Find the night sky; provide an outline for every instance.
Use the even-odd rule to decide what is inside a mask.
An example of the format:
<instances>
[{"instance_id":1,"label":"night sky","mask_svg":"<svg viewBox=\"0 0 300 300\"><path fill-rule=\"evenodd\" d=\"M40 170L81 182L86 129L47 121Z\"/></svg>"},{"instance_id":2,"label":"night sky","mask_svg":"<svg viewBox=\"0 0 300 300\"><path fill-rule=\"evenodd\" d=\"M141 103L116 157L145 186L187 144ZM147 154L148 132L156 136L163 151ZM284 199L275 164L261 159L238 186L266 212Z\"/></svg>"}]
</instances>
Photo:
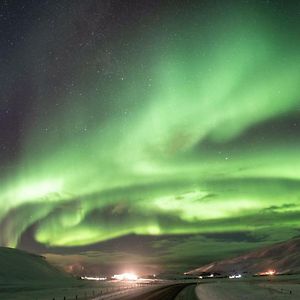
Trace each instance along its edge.
<instances>
[{"instance_id":1,"label":"night sky","mask_svg":"<svg viewBox=\"0 0 300 300\"><path fill-rule=\"evenodd\" d=\"M46 255L53 261L75 271L84 267L86 273L133 271L140 273L184 271L215 260L236 255L256 248L300 235L300 1L152 1L126 1L2 0L0 6L0 245L19 248Z\"/></svg>"}]
</instances>

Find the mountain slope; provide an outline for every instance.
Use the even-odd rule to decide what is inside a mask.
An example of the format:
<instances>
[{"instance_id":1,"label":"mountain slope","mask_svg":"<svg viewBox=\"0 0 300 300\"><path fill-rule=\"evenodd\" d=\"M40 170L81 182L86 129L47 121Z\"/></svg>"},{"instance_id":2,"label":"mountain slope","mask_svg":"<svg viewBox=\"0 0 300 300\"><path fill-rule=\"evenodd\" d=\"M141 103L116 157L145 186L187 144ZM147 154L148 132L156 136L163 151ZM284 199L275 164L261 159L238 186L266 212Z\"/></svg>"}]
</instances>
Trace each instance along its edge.
<instances>
[{"instance_id":1,"label":"mountain slope","mask_svg":"<svg viewBox=\"0 0 300 300\"><path fill-rule=\"evenodd\" d=\"M278 273L282 274L287 273L300 273L300 238L297 238L260 249L238 257L208 264L196 269L189 271L187 274L198 275L204 272L215 272L228 274L237 272L241 273L246 272L253 274L274 270Z\"/></svg>"},{"instance_id":2,"label":"mountain slope","mask_svg":"<svg viewBox=\"0 0 300 300\"><path fill-rule=\"evenodd\" d=\"M65 274L49 264L44 257L22 251L15 249L10 248L0 247L0 283L32 282L33 281L45 282L64 281L73 281L73 278Z\"/></svg>"}]
</instances>

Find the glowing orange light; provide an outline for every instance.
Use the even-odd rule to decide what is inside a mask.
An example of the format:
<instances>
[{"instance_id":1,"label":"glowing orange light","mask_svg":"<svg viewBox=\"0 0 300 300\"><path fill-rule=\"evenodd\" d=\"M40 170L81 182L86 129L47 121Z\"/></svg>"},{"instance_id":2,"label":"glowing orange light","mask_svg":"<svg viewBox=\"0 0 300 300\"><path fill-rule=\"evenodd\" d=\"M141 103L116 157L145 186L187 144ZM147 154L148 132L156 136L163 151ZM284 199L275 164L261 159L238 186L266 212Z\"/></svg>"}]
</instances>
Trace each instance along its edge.
<instances>
[{"instance_id":1,"label":"glowing orange light","mask_svg":"<svg viewBox=\"0 0 300 300\"><path fill-rule=\"evenodd\" d=\"M276 271L274 269L270 269L265 272L258 273L260 274L258 275L264 276L268 275L271 276L276 274Z\"/></svg>"}]
</instances>

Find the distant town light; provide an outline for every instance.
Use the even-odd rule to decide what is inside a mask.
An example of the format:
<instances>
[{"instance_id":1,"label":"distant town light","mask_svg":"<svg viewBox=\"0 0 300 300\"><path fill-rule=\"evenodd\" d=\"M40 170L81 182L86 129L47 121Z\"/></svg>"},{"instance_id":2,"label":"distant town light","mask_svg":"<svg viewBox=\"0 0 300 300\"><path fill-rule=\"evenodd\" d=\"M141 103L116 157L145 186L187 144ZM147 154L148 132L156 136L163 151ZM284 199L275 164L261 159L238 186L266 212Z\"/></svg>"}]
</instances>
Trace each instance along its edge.
<instances>
[{"instance_id":1,"label":"distant town light","mask_svg":"<svg viewBox=\"0 0 300 300\"><path fill-rule=\"evenodd\" d=\"M81 279L86 280L102 281L108 280L107 279L107 277L94 277L86 276L82 276Z\"/></svg>"},{"instance_id":2,"label":"distant town light","mask_svg":"<svg viewBox=\"0 0 300 300\"><path fill-rule=\"evenodd\" d=\"M237 279L242 277L242 275L240 274L233 274L235 275L230 275L229 278L232 279Z\"/></svg>"},{"instance_id":3,"label":"distant town light","mask_svg":"<svg viewBox=\"0 0 300 300\"><path fill-rule=\"evenodd\" d=\"M276 275L276 271L274 269L270 269L265 272L263 272L259 273L260 276L264 276L269 275L269 276Z\"/></svg>"}]
</instances>

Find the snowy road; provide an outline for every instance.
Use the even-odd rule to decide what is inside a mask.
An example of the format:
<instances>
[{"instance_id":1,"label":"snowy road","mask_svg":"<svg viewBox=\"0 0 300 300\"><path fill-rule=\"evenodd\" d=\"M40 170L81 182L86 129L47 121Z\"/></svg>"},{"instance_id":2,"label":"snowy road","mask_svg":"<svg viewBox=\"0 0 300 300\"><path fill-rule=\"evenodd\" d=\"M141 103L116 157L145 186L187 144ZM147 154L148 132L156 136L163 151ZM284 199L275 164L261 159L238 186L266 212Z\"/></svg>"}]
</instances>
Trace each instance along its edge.
<instances>
[{"instance_id":1,"label":"snowy road","mask_svg":"<svg viewBox=\"0 0 300 300\"><path fill-rule=\"evenodd\" d=\"M190 285L191 284L172 284L174 285L169 285L148 289L147 290L143 289L137 291L133 293L126 294L120 295L110 298L112 300L142 300L140 299L147 300L162 300L160 299L169 300L174 300L178 294ZM177 298L180 299L188 299L190 298ZM193 287L193 291L195 287L195 285L194 284Z\"/></svg>"}]
</instances>

